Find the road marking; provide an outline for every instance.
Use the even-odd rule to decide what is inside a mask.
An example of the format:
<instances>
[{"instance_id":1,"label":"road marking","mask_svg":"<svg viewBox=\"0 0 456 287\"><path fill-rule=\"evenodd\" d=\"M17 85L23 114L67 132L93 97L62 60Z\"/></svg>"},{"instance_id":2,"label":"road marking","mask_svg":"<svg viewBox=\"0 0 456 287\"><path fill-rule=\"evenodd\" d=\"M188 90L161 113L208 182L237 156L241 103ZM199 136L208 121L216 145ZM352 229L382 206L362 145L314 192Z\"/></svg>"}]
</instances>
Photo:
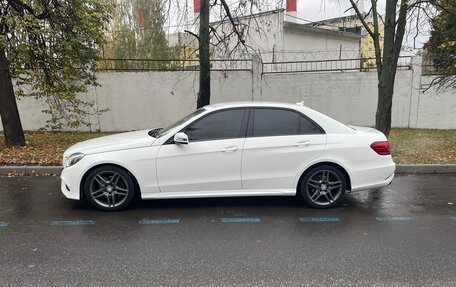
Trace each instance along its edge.
<instances>
[{"instance_id":1,"label":"road marking","mask_svg":"<svg viewBox=\"0 0 456 287\"><path fill-rule=\"evenodd\" d=\"M412 216L383 216L379 217L376 217L376 220L379 221L415 221L416 219L416 217Z\"/></svg>"},{"instance_id":2,"label":"road marking","mask_svg":"<svg viewBox=\"0 0 456 287\"><path fill-rule=\"evenodd\" d=\"M301 217L298 219L302 222L337 222L341 221L339 217Z\"/></svg>"},{"instance_id":3,"label":"road marking","mask_svg":"<svg viewBox=\"0 0 456 287\"><path fill-rule=\"evenodd\" d=\"M142 219L138 221L138 224L176 224L180 223L180 219L158 219L150 220L146 219Z\"/></svg>"},{"instance_id":4,"label":"road marking","mask_svg":"<svg viewBox=\"0 0 456 287\"><path fill-rule=\"evenodd\" d=\"M451 216L450 219L456 221L456 216Z\"/></svg>"},{"instance_id":5,"label":"road marking","mask_svg":"<svg viewBox=\"0 0 456 287\"><path fill-rule=\"evenodd\" d=\"M257 217L252 217L254 218L221 218L221 222L226 223L236 223L253 222L261 222L261 218Z\"/></svg>"},{"instance_id":6,"label":"road marking","mask_svg":"<svg viewBox=\"0 0 456 287\"><path fill-rule=\"evenodd\" d=\"M50 224L54 226L72 225L95 225L96 221L92 220L81 220L71 221L67 220L69 221L54 221Z\"/></svg>"},{"instance_id":7,"label":"road marking","mask_svg":"<svg viewBox=\"0 0 456 287\"><path fill-rule=\"evenodd\" d=\"M6 227L10 224L8 222L0 222L0 227Z\"/></svg>"}]
</instances>

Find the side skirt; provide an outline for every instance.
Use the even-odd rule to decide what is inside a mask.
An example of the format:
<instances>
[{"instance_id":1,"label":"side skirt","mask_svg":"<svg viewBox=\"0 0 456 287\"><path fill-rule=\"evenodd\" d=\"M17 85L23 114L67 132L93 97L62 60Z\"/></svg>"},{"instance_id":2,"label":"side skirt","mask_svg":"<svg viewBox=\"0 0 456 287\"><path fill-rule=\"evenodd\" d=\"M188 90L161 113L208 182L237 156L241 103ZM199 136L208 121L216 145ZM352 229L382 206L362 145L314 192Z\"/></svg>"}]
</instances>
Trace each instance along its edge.
<instances>
[{"instance_id":1,"label":"side skirt","mask_svg":"<svg viewBox=\"0 0 456 287\"><path fill-rule=\"evenodd\" d=\"M160 192L156 193L142 194L142 199L160 199L183 198L199 198L222 197L230 197L253 196L292 196L296 195L296 189L265 190L263 189L250 189L248 190L227 190L205 191L193 191L171 192Z\"/></svg>"}]
</instances>

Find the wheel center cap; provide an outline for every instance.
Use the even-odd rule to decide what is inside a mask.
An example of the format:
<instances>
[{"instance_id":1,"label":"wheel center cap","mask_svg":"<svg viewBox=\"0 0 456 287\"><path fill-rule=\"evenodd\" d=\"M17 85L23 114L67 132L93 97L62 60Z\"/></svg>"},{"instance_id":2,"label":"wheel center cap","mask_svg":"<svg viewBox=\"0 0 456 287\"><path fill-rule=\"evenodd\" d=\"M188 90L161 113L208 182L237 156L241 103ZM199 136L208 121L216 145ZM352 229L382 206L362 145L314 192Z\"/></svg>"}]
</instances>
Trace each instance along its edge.
<instances>
[{"instance_id":1,"label":"wheel center cap","mask_svg":"<svg viewBox=\"0 0 456 287\"><path fill-rule=\"evenodd\" d=\"M113 191L113 187L112 186L108 186L107 189L108 192L112 192Z\"/></svg>"},{"instance_id":2,"label":"wheel center cap","mask_svg":"<svg viewBox=\"0 0 456 287\"><path fill-rule=\"evenodd\" d=\"M327 189L327 185L326 184L322 184L321 186L321 190L325 191Z\"/></svg>"}]
</instances>

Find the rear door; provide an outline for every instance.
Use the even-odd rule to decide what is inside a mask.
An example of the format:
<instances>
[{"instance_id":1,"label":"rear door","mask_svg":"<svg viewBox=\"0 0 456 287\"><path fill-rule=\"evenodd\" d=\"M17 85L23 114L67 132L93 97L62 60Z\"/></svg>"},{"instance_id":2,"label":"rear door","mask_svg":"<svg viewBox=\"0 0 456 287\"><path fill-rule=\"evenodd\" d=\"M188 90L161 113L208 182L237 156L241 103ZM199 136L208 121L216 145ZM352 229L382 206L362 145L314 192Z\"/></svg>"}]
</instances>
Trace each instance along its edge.
<instances>
[{"instance_id":1,"label":"rear door","mask_svg":"<svg viewBox=\"0 0 456 287\"><path fill-rule=\"evenodd\" d=\"M323 153L326 143L326 135L321 127L304 115L294 110L278 108L252 108L250 115L247 136L244 146L242 161L242 181L243 189L268 189L289 188L293 187L294 180L300 168Z\"/></svg>"}]
</instances>

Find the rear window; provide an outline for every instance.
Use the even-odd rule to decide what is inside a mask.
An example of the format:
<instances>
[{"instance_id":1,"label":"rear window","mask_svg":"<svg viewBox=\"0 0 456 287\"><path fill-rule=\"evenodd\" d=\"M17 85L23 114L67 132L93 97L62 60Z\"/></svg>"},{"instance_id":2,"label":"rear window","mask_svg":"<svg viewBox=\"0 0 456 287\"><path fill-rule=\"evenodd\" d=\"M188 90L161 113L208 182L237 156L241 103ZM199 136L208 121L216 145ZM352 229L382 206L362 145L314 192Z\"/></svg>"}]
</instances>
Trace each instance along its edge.
<instances>
[{"instance_id":1,"label":"rear window","mask_svg":"<svg viewBox=\"0 0 456 287\"><path fill-rule=\"evenodd\" d=\"M301 114L290 110L280 109L256 108L254 111L252 122L253 127L252 130L252 136L256 137L273 136L280 136L304 134L323 134L322 130L313 122L309 119Z\"/></svg>"}]
</instances>

